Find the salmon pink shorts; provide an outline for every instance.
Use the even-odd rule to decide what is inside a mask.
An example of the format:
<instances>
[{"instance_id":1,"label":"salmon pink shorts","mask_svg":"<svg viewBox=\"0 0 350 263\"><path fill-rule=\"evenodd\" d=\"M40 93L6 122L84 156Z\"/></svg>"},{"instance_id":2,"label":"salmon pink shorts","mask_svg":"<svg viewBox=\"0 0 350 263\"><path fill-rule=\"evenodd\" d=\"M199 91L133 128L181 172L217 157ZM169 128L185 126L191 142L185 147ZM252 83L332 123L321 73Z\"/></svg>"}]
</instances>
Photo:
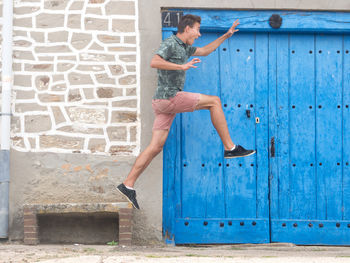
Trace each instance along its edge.
<instances>
[{"instance_id":1,"label":"salmon pink shorts","mask_svg":"<svg viewBox=\"0 0 350 263\"><path fill-rule=\"evenodd\" d=\"M155 116L155 118L153 126L153 130L169 130L174 119L177 113L186 112L192 112L195 110L200 98L200 93L195 93L180 91L173 97L169 99L156 99L152 100L152 106Z\"/></svg>"}]
</instances>

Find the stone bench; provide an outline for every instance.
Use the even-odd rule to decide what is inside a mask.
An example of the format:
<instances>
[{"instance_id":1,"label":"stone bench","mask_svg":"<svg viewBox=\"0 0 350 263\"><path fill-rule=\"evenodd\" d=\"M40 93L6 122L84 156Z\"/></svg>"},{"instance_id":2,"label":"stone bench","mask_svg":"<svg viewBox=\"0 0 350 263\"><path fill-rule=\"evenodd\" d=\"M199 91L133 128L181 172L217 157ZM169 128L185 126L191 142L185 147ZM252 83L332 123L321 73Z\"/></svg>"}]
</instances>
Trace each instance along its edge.
<instances>
[{"instance_id":1,"label":"stone bench","mask_svg":"<svg viewBox=\"0 0 350 263\"><path fill-rule=\"evenodd\" d=\"M131 245L132 235L132 214L133 210L132 205L128 202L117 202L113 203L68 203L46 204L26 204L23 206L24 218L24 243L30 245L35 245L39 243L39 228L37 215L52 214L62 214L77 213L81 214L96 213L117 213L119 216L119 245Z\"/></svg>"}]
</instances>

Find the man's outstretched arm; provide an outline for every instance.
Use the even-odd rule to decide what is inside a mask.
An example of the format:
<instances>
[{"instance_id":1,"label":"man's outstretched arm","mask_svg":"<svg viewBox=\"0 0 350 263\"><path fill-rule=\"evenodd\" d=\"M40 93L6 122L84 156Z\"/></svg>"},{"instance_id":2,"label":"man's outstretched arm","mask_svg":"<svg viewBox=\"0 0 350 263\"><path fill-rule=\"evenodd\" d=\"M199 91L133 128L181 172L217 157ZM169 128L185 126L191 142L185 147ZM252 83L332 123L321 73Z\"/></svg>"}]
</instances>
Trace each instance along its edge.
<instances>
[{"instance_id":1,"label":"man's outstretched arm","mask_svg":"<svg viewBox=\"0 0 350 263\"><path fill-rule=\"evenodd\" d=\"M237 19L226 33L209 44L203 47L197 49L193 56L206 56L213 52L218 47L227 39L231 37L234 33L238 31L239 30L235 28L239 25L239 23L238 19Z\"/></svg>"},{"instance_id":2,"label":"man's outstretched arm","mask_svg":"<svg viewBox=\"0 0 350 263\"><path fill-rule=\"evenodd\" d=\"M185 64L178 64L170 62L165 60L160 56L156 54L152 59L151 62L150 66L153 68L155 68L165 70L187 70L190 68L196 68L198 67L193 65L202 61L199 60L201 59L196 58L192 59L192 60Z\"/></svg>"}]
</instances>

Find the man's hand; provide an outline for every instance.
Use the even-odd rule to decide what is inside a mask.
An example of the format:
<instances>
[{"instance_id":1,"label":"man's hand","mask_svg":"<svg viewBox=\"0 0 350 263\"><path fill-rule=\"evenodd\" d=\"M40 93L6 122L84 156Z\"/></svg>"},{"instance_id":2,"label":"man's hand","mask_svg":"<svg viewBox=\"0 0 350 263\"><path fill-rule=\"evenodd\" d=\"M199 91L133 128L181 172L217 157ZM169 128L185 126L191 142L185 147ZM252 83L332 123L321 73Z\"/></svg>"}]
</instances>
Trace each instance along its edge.
<instances>
[{"instance_id":1,"label":"man's hand","mask_svg":"<svg viewBox=\"0 0 350 263\"><path fill-rule=\"evenodd\" d=\"M233 24L230 29L229 29L225 35L226 35L228 39L230 37L236 32L240 30L235 28L239 25L239 23L238 18Z\"/></svg>"},{"instance_id":2,"label":"man's hand","mask_svg":"<svg viewBox=\"0 0 350 263\"><path fill-rule=\"evenodd\" d=\"M194 66L194 64L199 63L202 61L198 58L194 58L189 62L187 63L182 65L184 71L185 69L185 71L191 68L197 68L197 66Z\"/></svg>"}]
</instances>

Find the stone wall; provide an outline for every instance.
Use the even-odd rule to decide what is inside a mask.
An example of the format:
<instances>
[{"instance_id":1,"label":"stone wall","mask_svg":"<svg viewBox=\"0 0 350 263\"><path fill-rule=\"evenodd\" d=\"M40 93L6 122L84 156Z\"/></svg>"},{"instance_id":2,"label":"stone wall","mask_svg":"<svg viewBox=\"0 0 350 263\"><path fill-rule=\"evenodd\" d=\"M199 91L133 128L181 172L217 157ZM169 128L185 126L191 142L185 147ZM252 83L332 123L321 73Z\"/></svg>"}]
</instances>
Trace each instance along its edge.
<instances>
[{"instance_id":1,"label":"stone wall","mask_svg":"<svg viewBox=\"0 0 350 263\"><path fill-rule=\"evenodd\" d=\"M137 26L137 0L16 0L14 4L13 67L14 77L12 110L13 114L11 131L12 148L19 151L105 154L135 156L139 151L140 122L139 117L139 88L137 68L137 45L138 39Z\"/></svg>"}]
</instances>

